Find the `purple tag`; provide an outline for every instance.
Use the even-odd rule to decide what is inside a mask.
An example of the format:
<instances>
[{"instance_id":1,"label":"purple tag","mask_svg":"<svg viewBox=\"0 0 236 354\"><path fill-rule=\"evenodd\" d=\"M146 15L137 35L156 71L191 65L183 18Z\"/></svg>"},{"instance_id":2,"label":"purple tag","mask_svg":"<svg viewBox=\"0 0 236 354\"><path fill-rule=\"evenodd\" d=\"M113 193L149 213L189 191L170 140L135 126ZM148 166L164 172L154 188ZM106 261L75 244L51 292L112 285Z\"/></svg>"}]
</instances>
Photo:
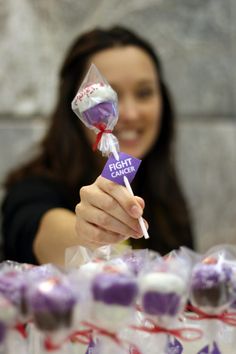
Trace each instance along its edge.
<instances>
[{"instance_id":1,"label":"purple tag","mask_svg":"<svg viewBox=\"0 0 236 354\"><path fill-rule=\"evenodd\" d=\"M167 353L170 354L182 354L183 352L183 347L181 343L175 338L173 340L169 339L167 347Z\"/></svg>"},{"instance_id":2,"label":"purple tag","mask_svg":"<svg viewBox=\"0 0 236 354\"><path fill-rule=\"evenodd\" d=\"M95 342L91 339L89 343L89 345L85 354L96 354L97 351Z\"/></svg>"},{"instance_id":3,"label":"purple tag","mask_svg":"<svg viewBox=\"0 0 236 354\"><path fill-rule=\"evenodd\" d=\"M218 347L216 342L213 342L212 350L209 349L209 345L206 346L197 353L198 354L221 354L221 352L219 348Z\"/></svg>"},{"instance_id":4,"label":"purple tag","mask_svg":"<svg viewBox=\"0 0 236 354\"><path fill-rule=\"evenodd\" d=\"M213 347L211 353L209 354L221 354L221 352L217 345L215 341L213 343Z\"/></svg>"},{"instance_id":5,"label":"purple tag","mask_svg":"<svg viewBox=\"0 0 236 354\"><path fill-rule=\"evenodd\" d=\"M208 345L206 346L200 350L197 354L209 354L209 346Z\"/></svg>"},{"instance_id":6,"label":"purple tag","mask_svg":"<svg viewBox=\"0 0 236 354\"><path fill-rule=\"evenodd\" d=\"M141 160L140 160L129 155L121 152L119 154L119 161L117 161L113 155L110 156L103 170L101 175L105 178L106 178L112 181L121 185L125 185L124 182L124 176L126 176L130 183L131 183L135 176L138 170Z\"/></svg>"}]
</instances>

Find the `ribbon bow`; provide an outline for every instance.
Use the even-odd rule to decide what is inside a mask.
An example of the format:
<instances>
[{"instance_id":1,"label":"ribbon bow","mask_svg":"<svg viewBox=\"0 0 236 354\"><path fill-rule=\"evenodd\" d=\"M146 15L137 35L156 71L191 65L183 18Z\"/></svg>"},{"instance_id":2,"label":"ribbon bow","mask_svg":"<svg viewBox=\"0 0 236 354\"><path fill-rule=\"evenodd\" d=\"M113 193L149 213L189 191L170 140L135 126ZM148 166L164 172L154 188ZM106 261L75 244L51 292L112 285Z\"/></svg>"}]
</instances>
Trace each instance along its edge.
<instances>
[{"instance_id":1,"label":"ribbon bow","mask_svg":"<svg viewBox=\"0 0 236 354\"><path fill-rule=\"evenodd\" d=\"M187 312L185 315L188 319L195 320L214 319L219 320L229 325L234 326L236 327L236 313L225 312L218 314L210 314L203 311L198 308L191 305L188 305L186 309L194 313L195 314L194 316L190 315Z\"/></svg>"},{"instance_id":2,"label":"ribbon bow","mask_svg":"<svg viewBox=\"0 0 236 354\"><path fill-rule=\"evenodd\" d=\"M104 123L100 123L94 126L99 130L99 131L96 136L96 140L94 144L93 145L93 151L97 150L98 145L101 139L103 134L106 133L112 133L112 130L109 129L109 130L106 129L106 125Z\"/></svg>"},{"instance_id":3,"label":"ribbon bow","mask_svg":"<svg viewBox=\"0 0 236 354\"><path fill-rule=\"evenodd\" d=\"M59 350L63 344L69 340L72 342L78 342L85 345L88 345L91 339L92 335L92 331L87 329L83 330L80 330L75 332L71 335L65 338L62 342L58 344L54 343L53 342L50 337L46 337L44 341L44 347L46 350L47 351L52 351Z\"/></svg>"},{"instance_id":4,"label":"ribbon bow","mask_svg":"<svg viewBox=\"0 0 236 354\"><path fill-rule=\"evenodd\" d=\"M143 331L151 334L164 333L171 335L181 340L186 341L193 341L197 340L201 338L203 332L199 329L189 327L183 328L177 328L173 329L161 327L157 325L152 321L148 319L149 324L153 325L151 327L143 326L138 326L132 325L131 328L137 330ZM193 334L190 338L189 335L190 334Z\"/></svg>"},{"instance_id":5,"label":"ribbon bow","mask_svg":"<svg viewBox=\"0 0 236 354\"><path fill-rule=\"evenodd\" d=\"M83 322L83 325L88 326L88 328L94 331L99 335L103 336L108 337L113 341L119 346L122 347L125 343L129 345L131 350L132 354L141 354L137 347L132 343L126 340L122 340L116 333L108 330L87 322Z\"/></svg>"}]
</instances>

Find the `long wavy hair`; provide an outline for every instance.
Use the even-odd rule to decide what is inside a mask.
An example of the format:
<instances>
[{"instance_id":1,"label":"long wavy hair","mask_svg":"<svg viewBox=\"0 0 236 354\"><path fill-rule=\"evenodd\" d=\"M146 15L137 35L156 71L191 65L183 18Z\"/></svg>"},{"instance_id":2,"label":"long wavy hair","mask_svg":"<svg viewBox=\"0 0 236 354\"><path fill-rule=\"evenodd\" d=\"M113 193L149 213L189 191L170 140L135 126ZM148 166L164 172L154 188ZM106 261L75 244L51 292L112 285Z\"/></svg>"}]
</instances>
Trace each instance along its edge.
<instances>
[{"instance_id":1,"label":"long wavy hair","mask_svg":"<svg viewBox=\"0 0 236 354\"><path fill-rule=\"evenodd\" d=\"M177 178L173 152L174 130L174 118L173 107L168 89L164 80L163 71L160 60L151 45L137 34L127 28L116 26L108 29L96 28L78 37L68 51L60 71L58 99L54 110L51 116L50 125L46 134L40 144L38 155L29 162L9 174L5 184L8 189L16 181L26 176L31 175L47 176L53 180L63 183L69 190L75 203L78 196L78 186L91 183L99 173L94 154L85 136L82 124L71 109L71 103L84 76L90 62L90 57L96 53L105 49L114 47L135 46L142 49L150 57L154 64L160 81L160 87L163 105L160 134L150 152L144 158L140 169L135 179L134 188L136 193L144 198L146 202L145 215L150 224L149 230L152 235L146 246L164 253L183 244L192 247L192 240L191 223L188 208ZM135 246L139 243L135 241Z\"/></svg>"}]
</instances>

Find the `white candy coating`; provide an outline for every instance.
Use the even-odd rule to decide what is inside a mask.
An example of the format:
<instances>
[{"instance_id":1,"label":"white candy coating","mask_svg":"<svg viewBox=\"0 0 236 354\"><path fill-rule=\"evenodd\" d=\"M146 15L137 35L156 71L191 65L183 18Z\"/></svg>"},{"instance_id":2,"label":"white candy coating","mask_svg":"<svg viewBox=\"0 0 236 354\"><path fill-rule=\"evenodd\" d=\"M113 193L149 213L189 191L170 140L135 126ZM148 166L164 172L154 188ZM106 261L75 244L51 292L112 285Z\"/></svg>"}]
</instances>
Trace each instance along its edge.
<instances>
[{"instance_id":1,"label":"white candy coating","mask_svg":"<svg viewBox=\"0 0 236 354\"><path fill-rule=\"evenodd\" d=\"M117 97L115 92L111 87L110 85L106 85L102 83L96 83L86 87L82 90L78 92L72 103L72 107L73 111L78 109L81 113L88 109L102 102L109 101L113 101L117 100Z\"/></svg>"},{"instance_id":2,"label":"white candy coating","mask_svg":"<svg viewBox=\"0 0 236 354\"><path fill-rule=\"evenodd\" d=\"M158 272L153 272L147 274L141 278L140 285L140 289L142 293L149 291L154 291L162 293L167 293L174 292L180 295L184 293L185 287L185 282L179 276L172 273Z\"/></svg>"},{"instance_id":3,"label":"white candy coating","mask_svg":"<svg viewBox=\"0 0 236 354\"><path fill-rule=\"evenodd\" d=\"M91 316L91 320L105 328L110 330L112 331L116 331L126 324L129 319L133 311L132 307L119 305L114 305L105 304L99 301L95 301L93 304L90 315Z\"/></svg>"}]
</instances>

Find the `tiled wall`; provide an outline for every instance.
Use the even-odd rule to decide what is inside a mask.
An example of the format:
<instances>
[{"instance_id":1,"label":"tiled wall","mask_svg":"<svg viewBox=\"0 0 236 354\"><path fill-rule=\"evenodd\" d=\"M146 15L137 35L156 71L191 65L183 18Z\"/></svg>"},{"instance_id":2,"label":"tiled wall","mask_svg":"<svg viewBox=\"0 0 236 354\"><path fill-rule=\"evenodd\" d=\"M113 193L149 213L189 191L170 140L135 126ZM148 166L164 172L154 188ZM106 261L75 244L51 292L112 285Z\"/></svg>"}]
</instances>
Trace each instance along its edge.
<instances>
[{"instance_id":1,"label":"tiled wall","mask_svg":"<svg viewBox=\"0 0 236 354\"><path fill-rule=\"evenodd\" d=\"M0 0L0 50L1 54L0 71L1 92L0 99L0 181L11 166L25 158L28 147L41 136L47 123L47 115L54 104L57 81L57 72L67 47L76 35L82 31L95 25L105 26L116 23L121 23L140 32L153 43L163 59L166 76L175 100L178 116L178 125L177 156L182 183L193 210L198 248L202 251L214 244L236 241L236 190L235 186L236 164L236 26L236 1L230 0L90 0L83 1L73 0Z\"/></svg>"}]
</instances>

